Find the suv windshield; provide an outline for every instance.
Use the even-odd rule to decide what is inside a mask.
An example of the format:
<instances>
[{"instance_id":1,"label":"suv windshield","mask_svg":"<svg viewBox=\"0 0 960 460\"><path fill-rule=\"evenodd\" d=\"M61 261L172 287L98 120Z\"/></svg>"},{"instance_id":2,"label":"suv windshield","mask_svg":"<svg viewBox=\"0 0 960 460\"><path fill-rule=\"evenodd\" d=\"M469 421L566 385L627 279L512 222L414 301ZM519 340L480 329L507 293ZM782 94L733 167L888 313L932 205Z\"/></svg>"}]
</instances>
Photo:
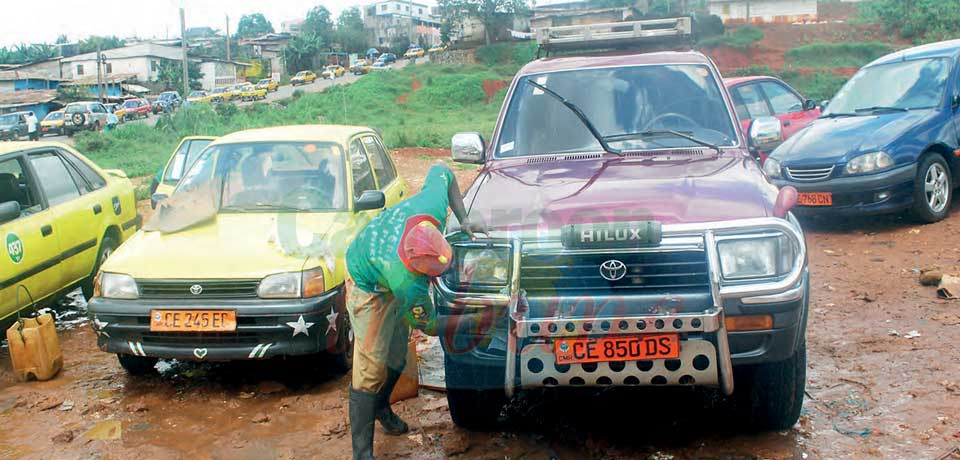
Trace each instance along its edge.
<instances>
[{"instance_id":1,"label":"suv windshield","mask_svg":"<svg viewBox=\"0 0 960 460\"><path fill-rule=\"evenodd\" d=\"M66 112L71 114L76 113L84 113L88 111L88 107L83 104L72 104L67 106Z\"/></svg>"},{"instance_id":2,"label":"suv windshield","mask_svg":"<svg viewBox=\"0 0 960 460\"><path fill-rule=\"evenodd\" d=\"M602 68L532 75L521 78L518 82L504 120L497 150L497 157L508 157L575 152L599 152L604 149L574 113L557 100L534 86L526 83L528 79L557 93L579 107L603 137L668 130L673 130L719 146L736 146L737 138L730 114L717 81L707 66L688 64ZM624 150L634 150L685 147L700 147L699 143L677 136L649 135L608 141L612 146Z\"/></svg>"},{"instance_id":3,"label":"suv windshield","mask_svg":"<svg viewBox=\"0 0 960 460\"><path fill-rule=\"evenodd\" d=\"M931 58L896 62L864 68L855 75L841 88L830 102L825 116L841 114L866 114L883 109L906 110L936 107L941 103L950 68L950 60L943 58Z\"/></svg>"},{"instance_id":4,"label":"suv windshield","mask_svg":"<svg viewBox=\"0 0 960 460\"><path fill-rule=\"evenodd\" d=\"M219 208L221 212L297 212L338 211L347 209L347 190L342 150L337 144L300 142L267 142L263 143L225 144L211 147L203 151L175 191L174 195L220 188Z\"/></svg>"},{"instance_id":5,"label":"suv windshield","mask_svg":"<svg viewBox=\"0 0 960 460\"><path fill-rule=\"evenodd\" d=\"M14 115L6 115L0 116L0 125L6 126L13 125L17 124L18 120L18 119L17 115L13 114Z\"/></svg>"}]
</instances>

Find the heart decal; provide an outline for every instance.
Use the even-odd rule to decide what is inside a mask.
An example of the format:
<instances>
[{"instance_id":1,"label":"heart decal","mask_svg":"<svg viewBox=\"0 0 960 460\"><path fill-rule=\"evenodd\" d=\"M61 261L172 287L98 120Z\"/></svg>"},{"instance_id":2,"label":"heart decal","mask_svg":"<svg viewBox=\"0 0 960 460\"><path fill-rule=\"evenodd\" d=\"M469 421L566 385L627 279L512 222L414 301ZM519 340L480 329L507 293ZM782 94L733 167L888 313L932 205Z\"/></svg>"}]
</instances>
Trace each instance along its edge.
<instances>
[{"instance_id":1,"label":"heart decal","mask_svg":"<svg viewBox=\"0 0 960 460\"><path fill-rule=\"evenodd\" d=\"M207 354L208 350L205 348L197 348L195 349L194 349L193 353L195 357L201 360L205 358Z\"/></svg>"}]
</instances>

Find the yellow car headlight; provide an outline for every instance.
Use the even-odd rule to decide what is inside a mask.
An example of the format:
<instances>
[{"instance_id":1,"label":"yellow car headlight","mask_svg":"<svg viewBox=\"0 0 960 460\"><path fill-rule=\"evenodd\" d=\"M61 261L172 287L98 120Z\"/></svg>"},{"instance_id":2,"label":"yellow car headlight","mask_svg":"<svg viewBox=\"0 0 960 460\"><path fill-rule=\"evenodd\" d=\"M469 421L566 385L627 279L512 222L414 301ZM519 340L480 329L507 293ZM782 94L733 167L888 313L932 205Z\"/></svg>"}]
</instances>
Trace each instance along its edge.
<instances>
[{"instance_id":1,"label":"yellow car headlight","mask_svg":"<svg viewBox=\"0 0 960 460\"><path fill-rule=\"evenodd\" d=\"M139 298L139 292L137 284L132 276L123 274L107 273L101 273L99 280L100 294L101 297L109 299L135 300Z\"/></svg>"}]
</instances>

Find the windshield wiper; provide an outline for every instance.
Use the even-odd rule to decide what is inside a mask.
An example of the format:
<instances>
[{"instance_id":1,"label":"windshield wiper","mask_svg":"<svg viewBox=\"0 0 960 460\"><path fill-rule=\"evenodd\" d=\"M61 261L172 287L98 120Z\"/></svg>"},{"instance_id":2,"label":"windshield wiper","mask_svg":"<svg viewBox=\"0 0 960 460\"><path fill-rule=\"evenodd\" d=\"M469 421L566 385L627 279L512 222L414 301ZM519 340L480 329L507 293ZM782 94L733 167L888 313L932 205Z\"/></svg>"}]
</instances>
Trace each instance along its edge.
<instances>
[{"instance_id":1,"label":"windshield wiper","mask_svg":"<svg viewBox=\"0 0 960 460\"><path fill-rule=\"evenodd\" d=\"M297 212L304 211L304 209L290 206L267 203L257 203L243 206L227 206L221 207L221 211L234 212L259 211Z\"/></svg>"},{"instance_id":2,"label":"windshield wiper","mask_svg":"<svg viewBox=\"0 0 960 460\"><path fill-rule=\"evenodd\" d=\"M623 156L623 152L619 149L610 146L604 138L582 110L575 104L571 102L559 94L548 88L529 79L525 81L532 86L540 90L554 98L560 102L566 107L573 112L598 142L603 150L608 153L614 154L619 156Z\"/></svg>"},{"instance_id":3,"label":"windshield wiper","mask_svg":"<svg viewBox=\"0 0 960 460\"><path fill-rule=\"evenodd\" d=\"M818 118L823 118L827 119L831 118L850 117L856 117L859 115L855 113L846 113L838 112L836 113L831 113L822 115Z\"/></svg>"},{"instance_id":4,"label":"windshield wiper","mask_svg":"<svg viewBox=\"0 0 960 460\"><path fill-rule=\"evenodd\" d=\"M858 113L865 112L878 112L882 111L887 112L905 112L909 110L905 108L886 106L873 106L871 107L856 108L854 111Z\"/></svg>"},{"instance_id":5,"label":"windshield wiper","mask_svg":"<svg viewBox=\"0 0 960 460\"><path fill-rule=\"evenodd\" d=\"M628 133L609 136L605 137L605 140L612 141L623 141L638 138L661 136L668 135L682 138L699 145L713 149L719 154L723 152L718 145L705 141L699 139L691 135L675 130L649 130L637 133Z\"/></svg>"}]
</instances>

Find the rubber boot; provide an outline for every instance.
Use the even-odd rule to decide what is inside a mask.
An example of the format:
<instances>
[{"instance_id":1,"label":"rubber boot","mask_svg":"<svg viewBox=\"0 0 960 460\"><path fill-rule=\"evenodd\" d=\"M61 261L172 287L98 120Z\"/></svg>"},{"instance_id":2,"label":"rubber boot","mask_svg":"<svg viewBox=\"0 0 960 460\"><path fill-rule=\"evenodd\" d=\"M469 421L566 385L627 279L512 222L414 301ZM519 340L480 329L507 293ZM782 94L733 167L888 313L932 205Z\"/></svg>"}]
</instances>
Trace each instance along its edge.
<instances>
[{"instance_id":1,"label":"rubber boot","mask_svg":"<svg viewBox=\"0 0 960 460\"><path fill-rule=\"evenodd\" d=\"M353 455L353 460L373 460L374 421L379 395L357 391L350 388L349 414L351 431Z\"/></svg>"},{"instance_id":2,"label":"rubber boot","mask_svg":"<svg viewBox=\"0 0 960 460\"><path fill-rule=\"evenodd\" d=\"M408 425L396 414L392 411L390 403L390 396L395 386L401 375L401 372L388 369L387 379L382 389L377 395L377 399L376 420L379 421L386 434L395 436L404 434L409 431Z\"/></svg>"}]
</instances>

